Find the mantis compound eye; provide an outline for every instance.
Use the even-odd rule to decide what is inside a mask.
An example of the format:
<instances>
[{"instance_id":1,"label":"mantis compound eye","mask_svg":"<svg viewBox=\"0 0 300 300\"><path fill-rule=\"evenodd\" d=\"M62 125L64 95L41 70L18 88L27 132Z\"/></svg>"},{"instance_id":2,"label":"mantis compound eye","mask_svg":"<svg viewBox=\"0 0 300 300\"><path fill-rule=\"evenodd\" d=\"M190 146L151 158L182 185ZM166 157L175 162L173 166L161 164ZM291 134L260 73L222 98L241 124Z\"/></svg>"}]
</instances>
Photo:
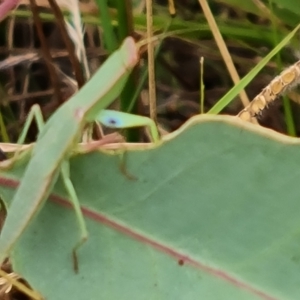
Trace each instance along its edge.
<instances>
[{"instance_id":1,"label":"mantis compound eye","mask_svg":"<svg viewBox=\"0 0 300 300\"><path fill-rule=\"evenodd\" d=\"M109 117L107 118L106 119L102 121L103 125L104 125L108 127L113 127L117 128L119 127L118 124L122 122L118 122L121 121L116 118L110 117Z\"/></svg>"},{"instance_id":2,"label":"mantis compound eye","mask_svg":"<svg viewBox=\"0 0 300 300\"><path fill-rule=\"evenodd\" d=\"M122 115L124 114L120 114L120 113L116 111L106 110L102 110L98 116L98 121L104 125L105 126L112 128L123 128L124 126L124 122L122 118Z\"/></svg>"}]
</instances>

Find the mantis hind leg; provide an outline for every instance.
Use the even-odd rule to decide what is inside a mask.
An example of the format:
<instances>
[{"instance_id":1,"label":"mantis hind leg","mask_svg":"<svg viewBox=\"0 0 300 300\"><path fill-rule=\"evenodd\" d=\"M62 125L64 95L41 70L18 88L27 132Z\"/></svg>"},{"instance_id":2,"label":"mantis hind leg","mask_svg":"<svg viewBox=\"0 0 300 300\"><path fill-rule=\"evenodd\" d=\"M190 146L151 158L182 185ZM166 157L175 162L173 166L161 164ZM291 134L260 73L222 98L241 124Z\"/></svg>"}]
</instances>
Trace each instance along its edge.
<instances>
[{"instance_id":1,"label":"mantis hind leg","mask_svg":"<svg viewBox=\"0 0 300 300\"><path fill-rule=\"evenodd\" d=\"M39 105L35 104L37 105L33 105L27 117L26 121L22 130L19 138L17 142L19 144L23 144L27 135L30 126L33 121L34 120L35 120L38 128L39 133L40 132L44 126L45 123L43 117L42 112Z\"/></svg>"},{"instance_id":2,"label":"mantis hind leg","mask_svg":"<svg viewBox=\"0 0 300 300\"><path fill-rule=\"evenodd\" d=\"M80 234L80 238L79 242L75 245L72 252L73 262L74 269L77 274L78 272L78 261L77 252L80 247L85 243L88 238L88 233L86 225L77 195L74 187L71 181L70 176L70 171L69 163L68 161L64 161L61 168L61 172L63 181L66 189L72 202L76 215L79 224Z\"/></svg>"},{"instance_id":3,"label":"mantis hind leg","mask_svg":"<svg viewBox=\"0 0 300 300\"><path fill-rule=\"evenodd\" d=\"M33 105L28 115L25 123L17 142L17 144L21 144L20 145L24 143L30 126L34 119L36 122L39 133L41 131L44 126L44 121L42 113L40 107L37 105ZM17 160L22 159L22 158L30 153L30 150L26 150L22 151L21 150L17 150L11 158L0 163L0 168L2 169L6 169L12 167L12 166Z\"/></svg>"}]
</instances>

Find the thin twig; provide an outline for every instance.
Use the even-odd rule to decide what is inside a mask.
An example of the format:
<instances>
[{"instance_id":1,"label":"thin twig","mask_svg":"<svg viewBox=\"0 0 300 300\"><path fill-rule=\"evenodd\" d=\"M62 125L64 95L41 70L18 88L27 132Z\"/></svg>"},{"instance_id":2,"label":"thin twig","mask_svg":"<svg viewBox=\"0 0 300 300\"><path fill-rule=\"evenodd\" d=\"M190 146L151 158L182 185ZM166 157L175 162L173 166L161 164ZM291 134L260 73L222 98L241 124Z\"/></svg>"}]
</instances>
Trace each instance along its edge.
<instances>
[{"instance_id":1,"label":"thin twig","mask_svg":"<svg viewBox=\"0 0 300 300\"><path fill-rule=\"evenodd\" d=\"M65 23L63 15L60 9L55 0L48 0L51 7L55 16L56 20L66 47L69 54L69 58L74 70L75 77L78 85L78 88L82 87L85 81L83 75L81 65L76 55L75 51L75 47L68 34L67 30L65 26Z\"/></svg>"},{"instance_id":2,"label":"thin twig","mask_svg":"<svg viewBox=\"0 0 300 300\"><path fill-rule=\"evenodd\" d=\"M236 83L237 85L240 80L240 78L235 67L230 54L228 50L224 40L220 32L212 13L209 6L207 2L207 0L198 0L201 7L209 25L211 29L212 33L220 51L226 66L233 81L235 85ZM239 95L244 106L247 106L250 102L245 90L242 90Z\"/></svg>"},{"instance_id":3,"label":"thin twig","mask_svg":"<svg viewBox=\"0 0 300 300\"><path fill-rule=\"evenodd\" d=\"M62 96L60 91L59 82L55 69L55 68L52 62L52 58L50 52L46 39L43 32L43 25L39 15L38 7L35 1L36 0L30 0L30 1L33 17L34 22L36 26L39 39L41 43L41 51L42 49L44 59L49 72L50 78L51 81L54 89L54 93L57 98L57 101L60 102L62 101Z\"/></svg>"},{"instance_id":4,"label":"thin twig","mask_svg":"<svg viewBox=\"0 0 300 300\"><path fill-rule=\"evenodd\" d=\"M156 97L155 79L154 60L154 48L153 43L149 42L147 46L148 50L148 70L149 94L149 98L150 116L152 120L156 123L157 123L157 118ZM153 15L152 0L147 0L146 4L147 16L147 39L150 41L152 37L153 33Z\"/></svg>"}]
</instances>

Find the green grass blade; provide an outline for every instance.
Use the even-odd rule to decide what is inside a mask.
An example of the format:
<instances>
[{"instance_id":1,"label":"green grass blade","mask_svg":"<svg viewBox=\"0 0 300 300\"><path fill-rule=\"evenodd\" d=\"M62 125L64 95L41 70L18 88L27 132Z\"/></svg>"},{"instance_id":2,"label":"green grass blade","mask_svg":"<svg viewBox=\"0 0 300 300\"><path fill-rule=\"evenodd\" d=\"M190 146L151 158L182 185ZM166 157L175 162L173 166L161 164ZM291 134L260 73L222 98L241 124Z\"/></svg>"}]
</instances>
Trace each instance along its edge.
<instances>
[{"instance_id":1,"label":"green grass blade","mask_svg":"<svg viewBox=\"0 0 300 300\"><path fill-rule=\"evenodd\" d=\"M290 136L296 136L296 131L295 124L293 118L292 109L290 101L285 95L282 100L283 104L285 120L287 132ZM272 25L274 41L274 45L278 44L279 40L278 35L278 27L276 21L274 10L273 0L268 0L268 5L269 3L270 10L272 13L270 17ZM280 71L284 68L282 64L282 61L280 52L278 52L276 56L277 65Z\"/></svg>"},{"instance_id":2,"label":"green grass blade","mask_svg":"<svg viewBox=\"0 0 300 300\"><path fill-rule=\"evenodd\" d=\"M98 5L99 11L99 21L101 17L101 23L104 33L104 39L106 47L111 54L114 51L118 48L119 44L116 37L112 23L112 19L108 8L107 0L96 0L96 4Z\"/></svg>"},{"instance_id":3,"label":"green grass blade","mask_svg":"<svg viewBox=\"0 0 300 300\"><path fill-rule=\"evenodd\" d=\"M11 142L10 141L6 128L3 118L1 110L0 112L0 129L2 140L3 142L7 143Z\"/></svg>"}]
</instances>

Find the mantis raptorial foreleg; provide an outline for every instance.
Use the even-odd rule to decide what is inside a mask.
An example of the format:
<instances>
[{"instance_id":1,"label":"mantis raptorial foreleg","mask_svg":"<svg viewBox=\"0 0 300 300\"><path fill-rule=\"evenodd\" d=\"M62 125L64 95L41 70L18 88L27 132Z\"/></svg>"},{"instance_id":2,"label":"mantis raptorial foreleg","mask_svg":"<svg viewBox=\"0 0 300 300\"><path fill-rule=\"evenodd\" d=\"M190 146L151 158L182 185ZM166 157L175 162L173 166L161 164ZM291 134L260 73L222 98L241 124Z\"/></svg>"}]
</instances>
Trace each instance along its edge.
<instances>
[{"instance_id":1,"label":"mantis raptorial foreleg","mask_svg":"<svg viewBox=\"0 0 300 300\"><path fill-rule=\"evenodd\" d=\"M102 124L108 127L112 128L116 128L123 129L121 128L146 127L149 129L151 138L153 142L157 142L159 139L159 134L155 122L151 119L147 117L143 116L134 115L127 113L111 110L103 110L97 115L97 120Z\"/></svg>"},{"instance_id":2,"label":"mantis raptorial foreleg","mask_svg":"<svg viewBox=\"0 0 300 300\"><path fill-rule=\"evenodd\" d=\"M102 125L112 128L119 128L117 129L126 128L140 127L144 126L148 128L152 142L156 143L159 139L159 133L156 126L155 122L151 119L147 117L143 116L134 115L127 113L111 110L103 110L98 114L97 119ZM137 178L136 177L128 173L126 169L125 163L124 152L121 152L121 161L120 168L123 174L128 178L133 180Z\"/></svg>"}]
</instances>

